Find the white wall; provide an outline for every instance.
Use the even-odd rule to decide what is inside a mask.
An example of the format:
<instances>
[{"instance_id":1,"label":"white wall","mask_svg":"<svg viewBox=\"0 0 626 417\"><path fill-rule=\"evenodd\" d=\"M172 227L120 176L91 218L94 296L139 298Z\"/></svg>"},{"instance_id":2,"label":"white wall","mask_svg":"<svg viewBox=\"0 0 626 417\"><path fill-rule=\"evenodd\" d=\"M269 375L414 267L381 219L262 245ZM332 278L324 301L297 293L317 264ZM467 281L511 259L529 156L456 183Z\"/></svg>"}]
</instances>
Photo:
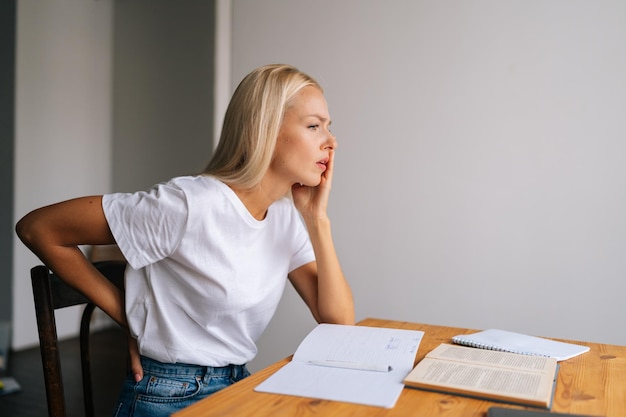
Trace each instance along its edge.
<instances>
[{"instance_id":1,"label":"white wall","mask_svg":"<svg viewBox=\"0 0 626 417\"><path fill-rule=\"evenodd\" d=\"M201 172L206 165L213 148L214 18L214 1L180 0L135 0L130 1L116 1L114 13L113 72L114 77L112 110L114 171L113 172L113 191L137 191L179 175Z\"/></svg>"},{"instance_id":2,"label":"white wall","mask_svg":"<svg viewBox=\"0 0 626 417\"><path fill-rule=\"evenodd\" d=\"M42 2L20 1L17 9L15 163L15 221L37 207L80 195L100 193L109 191L111 179L111 79L112 1L55 0ZM37 337L29 269L40 261L15 238L13 305L13 348L18 349L36 344ZM72 308L61 310L57 315L60 337L75 333L79 325L79 311Z\"/></svg>"},{"instance_id":3,"label":"white wall","mask_svg":"<svg viewBox=\"0 0 626 417\"><path fill-rule=\"evenodd\" d=\"M78 196L118 191L135 191L175 176L200 171L209 159L213 143L214 23L214 2L155 0L113 1L48 0L18 2L17 67L16 96L15 221L37 207ZM21 349L38 343L29 271L39 260L15 237L13 309L14 324L13 349ZM75 309L57 311L59 337L76 335L80 313Z\"/></svg>"},{"instance_id":4,"label":"white wall","mask_svg":"<svg viewBox=\"0 0 626 417\"><path fill-rule=\"evenodd\" d=\"M496 327L533 334L626 345L626 315L623 308L626 289L626 117L626 42L626 3L619 1L554 0L544 1L498 1L350 0L338 1L233 0L232 41L232 86L254 67L271 62L290 62L313 75L324 85L339 146L330 213L339 254L354 291L358 319L370 316L481 329ZM260 345L261 352L251 368L256 369L291 353L314 324L293 291L289 291Z\"/></svg>"}]
</instances>

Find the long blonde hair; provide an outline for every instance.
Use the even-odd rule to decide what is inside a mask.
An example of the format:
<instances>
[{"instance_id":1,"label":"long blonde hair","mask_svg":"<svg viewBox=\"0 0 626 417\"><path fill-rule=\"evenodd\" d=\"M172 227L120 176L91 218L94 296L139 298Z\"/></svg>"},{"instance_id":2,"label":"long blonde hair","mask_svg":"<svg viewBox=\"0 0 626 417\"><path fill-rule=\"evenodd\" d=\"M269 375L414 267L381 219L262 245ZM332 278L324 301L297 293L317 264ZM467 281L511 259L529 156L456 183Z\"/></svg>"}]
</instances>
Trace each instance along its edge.
<instances>
[{"instance_id":1,"label":"long blonde hair","mask_svg":"<svg viewBox=\"0 0 626 417\"><path fill-rule=\"evenodd\" d=\"M208 165L202 173L215 176L225 183L247 189L251 189L259 183L270 165L284 114L296 94L305 86L314 86L322 90L321 86L311 77L292 66L281 64L261 66L248 74L239 84L232 97L226 112L219 143Z\"/></svg>"}]
</instances>

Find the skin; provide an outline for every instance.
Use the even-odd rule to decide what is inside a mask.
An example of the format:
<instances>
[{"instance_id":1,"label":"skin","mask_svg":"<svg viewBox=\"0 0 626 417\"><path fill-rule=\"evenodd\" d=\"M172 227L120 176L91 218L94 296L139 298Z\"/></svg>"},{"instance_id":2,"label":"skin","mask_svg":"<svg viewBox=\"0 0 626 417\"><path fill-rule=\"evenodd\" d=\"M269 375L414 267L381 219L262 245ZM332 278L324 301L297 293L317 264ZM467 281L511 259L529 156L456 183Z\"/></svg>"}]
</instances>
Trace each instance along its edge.
<instances>
[{"instance_id":1,"label":"skin","mask_svg":"<svg viewBox=\"0 0 626 417\"><path fill-rule=\"evenodd\" d=\"M253 216L260 220L264 218L270 205L291 190L295 206L301 214L309 233L317 260L290 272L289 279L318 322L354 324L354 305L351 291L339 264L332 238L330 221L327 215L327 207L332 180L336 139L329 129L330 119L326 102L320 90L314 87L305 87L297 95L285 113L277 141L276 151L271 165L258 186L251 190L233 189ZM115 243L102 209L102 195L74 199L40 208L29 213L16 224L16 232L25 245L66 282L83 293L124 328L128 328L125 314L123 294L94 268L79 249L78 245L98 245ZM137 381L143 377L136 341L130 337L131 369Z\"/></svg>"}]
</instances>

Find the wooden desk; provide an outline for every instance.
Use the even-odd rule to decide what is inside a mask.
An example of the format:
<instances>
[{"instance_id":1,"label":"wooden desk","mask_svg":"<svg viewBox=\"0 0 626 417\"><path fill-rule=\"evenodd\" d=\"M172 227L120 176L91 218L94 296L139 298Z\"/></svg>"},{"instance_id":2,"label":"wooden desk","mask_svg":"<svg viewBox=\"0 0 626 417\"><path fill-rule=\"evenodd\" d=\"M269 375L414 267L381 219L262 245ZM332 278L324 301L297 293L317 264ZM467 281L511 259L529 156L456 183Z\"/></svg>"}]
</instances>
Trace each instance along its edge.
<instances>
[{"instance_id":1,"label":"wooden desk","mask_svg":"<svg viewBox=\"0 0 626 417\"><path fill-rule=\"evenodd\" d=\"M524 408L457 396L434 393L405 388L394 408L388 409L300 397L254 392L256 386L288 362L291 358L286 358L241 381L175 414L174 417L237 416L274 417L335 416L383 417L400 416L443 416L484 417L489 407L498 405L514 408ZM611 417L625 416L626 412L626 346L619 346L594 343L574 342L590 346L590 351L561 363L552 411ZM425 332L416 357L416 363L424 358L425 354L443 342L450 342L451 337L457 334L472 333L476 330L376 319L364 319L360 325L418 330Z\"/></svg>"}]
</instances>

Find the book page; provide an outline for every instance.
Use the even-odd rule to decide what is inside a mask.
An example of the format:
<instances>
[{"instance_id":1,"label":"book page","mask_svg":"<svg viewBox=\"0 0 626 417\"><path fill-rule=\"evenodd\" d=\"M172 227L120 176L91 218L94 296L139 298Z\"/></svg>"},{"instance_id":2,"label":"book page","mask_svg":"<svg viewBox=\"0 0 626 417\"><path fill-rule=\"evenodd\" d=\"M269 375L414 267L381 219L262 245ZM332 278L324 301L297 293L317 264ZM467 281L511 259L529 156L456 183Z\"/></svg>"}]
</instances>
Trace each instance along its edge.
<instances>
[{"instance_id":1,"label":"book page","mask_svg":"<svg viewBox=\"0 0 626 417\"><path fill-rule=\"evenodd\" d=\"M256 392L261 392L300 396L389 408L393 407L404 387L403 380L412 368L417 350L424 333L420 331L397 329L325 324L320 324L303 340L290 362L255 388ZM376 365L383 365L380 370L375 370Z\"/></svg>"},{"instance_id":2,"label":"book page","mask_svg":"<svg viewBox=\"0 0 626 417\"><path fill-rule=\"evenodd\" d=\"M485 350L445 344L441 344L427 355L409 374L404 381L407 386L445 392L544 407L550 407L558 364L554 358L539 357Z\"/></svg>"},{"instance_id":3,"label":"book page","mask_svg":"<svg viewBox=\"0 0 626 417\"><path fill-rule=\"evenodd\" d=\"M529 398L543 398L550 395L553 382L553 377L546 374L485 367L480 365L443 361L427 358L419 364L420 371L406 378L442 386L459 387L479 392L488 393L492 392Z\"/></svg>"},{"instance_id":4,"label":"book page","mask_svg":"<svg viewBox=\"0 0 626 417\"><path fill-rule=\"evenodd\" d=\"M511 353L494 351L446 344L441 344L427 355L427 357L445 359L455 361L461 361L467 363L475 363L521 370L548 370L548 372L555 368L556 364L554 359L545 357L524 355Z\"/></svg>"},{"instance_id":5,"label":"book page","mask_svg":"<svg viewBox=\"0 0 626 417\"><path fill-rule=\"evenodd\" d=\"M361 326L348 326L325 324L320 324L304 339L293 356L293 362L327 362L381 365L395 367L406 366L407 358L414 359L422 333L409 333L396 329L372 328ZM407 335L413 336L407 339Z\"/></svg>"}]
</instances>

